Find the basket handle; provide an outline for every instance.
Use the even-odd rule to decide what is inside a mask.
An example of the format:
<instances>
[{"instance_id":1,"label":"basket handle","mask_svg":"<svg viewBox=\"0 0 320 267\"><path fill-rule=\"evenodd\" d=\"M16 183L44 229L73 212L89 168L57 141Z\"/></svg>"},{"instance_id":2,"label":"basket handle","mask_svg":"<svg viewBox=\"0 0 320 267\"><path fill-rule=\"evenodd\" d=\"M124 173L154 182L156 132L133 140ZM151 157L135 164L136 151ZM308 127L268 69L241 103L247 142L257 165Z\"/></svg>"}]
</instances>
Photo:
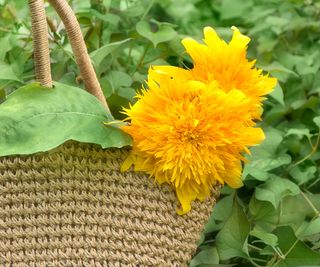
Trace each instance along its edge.
<instances>
[{"instance_id":1,"label":"basket handle","mask_svg":"<svg viewBox=\"0 0 320 267\"><path fill-rule=\"evenodd\" d=\"M99 101L103 104L106 110L110 113L110 111L97 77L89 56L81 30L80 26L74 13L66 0L49 0L49 1L56 11L61 19L66 29L76 62L80 71L81 76L87 91L97 97ZM33 18L32 20L32 24L37 24L36 22L40 20L45 22L45 27L41 26L32 28L33 30L34 41L46 39L46 41L41 44L46 47L48 52L42 53L42 57L39 58L37 68L48 75L48 70L51 77L50 68L44 68L44 62L48 62L49 54L47 32L47 25L43 0L29 0L29 4ZM44 85L44 83L36 76L37 79ZM34 49L38 48L35 44Z\"/></svg>"},{"instance_id":2,"label":"basket handle","mask_svg":"<svg viewBox=\"0 0 320 267\"><path fill-rule=\"evenodd\" d=\"M34 60L35 72L36 80L40 82L44 86L48 87L52 87L52 83L50 61L49 48L48 33L46 17L43 0L29 0L29 7L31 12L32 30L33 42Z\"/></svg>"}]
</instances>

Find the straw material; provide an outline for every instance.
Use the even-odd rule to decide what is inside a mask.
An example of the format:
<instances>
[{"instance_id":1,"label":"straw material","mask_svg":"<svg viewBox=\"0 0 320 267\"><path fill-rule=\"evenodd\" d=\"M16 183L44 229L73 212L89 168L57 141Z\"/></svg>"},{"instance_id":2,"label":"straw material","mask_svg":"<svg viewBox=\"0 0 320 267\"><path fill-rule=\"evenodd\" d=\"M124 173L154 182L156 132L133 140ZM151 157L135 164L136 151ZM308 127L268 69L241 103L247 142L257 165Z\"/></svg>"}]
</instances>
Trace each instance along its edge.
<instances>
[{"instance_id":1,"label":"straw material","mask_svg":"<svg viewBox=\"0 0 320 267\"><path fill-rule=\"evenodd\" d=\"M50 63L49 47L48 36L48 29L46 19L46 17L43 0L29 0L29 6L31 14L32 28L33 42L34 58L35 72L36 78L43 86L52 87L52 83Z\"/></svg>"},{"instance_id":2,"label":"straw material","mask_svg":"<svg viewBox=\"0 0 320 267\"><path fill-rule=\"evenodd\" d=\"M210 214L217 194L203 203L195 202L192 211L184 216L179 216L175 213L177 201L172 189L166 185L159 186L148 176L131 172L121 174L118 169L129 151L122 149L103 150L96 146L72 142L46 153L30 156L1 158L0 164L0 266L26 267L33 266L41 267L48 266L157 266L165 267L186 266L196 249L196 243Z\"/></svg>"}]
</instances>

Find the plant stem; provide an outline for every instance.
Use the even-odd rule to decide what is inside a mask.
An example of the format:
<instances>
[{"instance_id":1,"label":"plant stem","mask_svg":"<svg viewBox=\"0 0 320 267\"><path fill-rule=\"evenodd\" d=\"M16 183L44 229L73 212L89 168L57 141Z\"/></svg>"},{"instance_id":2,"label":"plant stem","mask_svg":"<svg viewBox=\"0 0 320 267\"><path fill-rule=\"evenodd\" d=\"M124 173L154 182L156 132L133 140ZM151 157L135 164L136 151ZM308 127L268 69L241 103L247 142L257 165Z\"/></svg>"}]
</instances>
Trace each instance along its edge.
<instances>
[{"instance_id":1,"label":"plant stem","mask_svg":"<svg viewBox=\"0 0 320 267\"><path fill-rule=\"evenodd\" d=\"M320 212L314 205L311 201L306 195L305 193L301 191L301 194L306 201L314 211L317 217L320 217Z\"/></svg>"},{"instance_id":2,"label":"plant stem","mask_svg":"<svg viewBox=\"0 0 320 267\"><path fill-rule=\"evenodd\" d=\"M252 265L254 265L256 267L265 267L261 265L256 263L257 262L254 262L252 258L249 257L248 259Z\"/></svg>"},{"instance_id":3,"label":"plant stem","mask_svg":"<svg viewBox=\"0 0 320 267\"><path fill-rule=\"evenodd\" d=\"M311 188L320 181L320 177L316 179L311 183L311 184L307 186L307 189Z\"/></svg>"},{"instance_id":4,"label":"plant stem","mask_svg":"<svg viewBox=\"0 0 320 267\"><path fill-rule=\"evenodd\" d=\"M276 261L278 257L277 254L274 254L273 256L267 264L266 267L272 267L273 265Z\"/></svg>"},{"instance_id":5,"label":"plant stem","mask_svg":"<svg viewBox=\"0 0 320 267\"><path fill-rule=\"evenodd\" d=\"M154 0L151 0L149 3L149 4L146 9L140 20L140 21L144 20L147 14L148 14L154 3Z\"/></svg>"},{"instance_id":6,"label":"plant stem","mask_svg":"<svg viewBox=\"0 0 320 267\"><path fill-rule=\"evenodd\" d=\"M296 166L300 164L312 156L317 150L319 146L320 142L320 130L319 130L317 139L316 144L312 146L312 149L310 153L300 160L294 164L289 168L289 170Z\"/></svg>"},{"instance_id":7,"label":"plant stem","mask_svg":"<svg viewBox=\"0 0 320 267\"><path fill-rule=\"evenodd\" d=\"M289 249L284 255L285 257L289 254L299 241L298 237L296 240Z\"/></svg>"},{"instance_id":8,"label":"plant stem","mask_svg":"<svg viewBox=\"0 0 320 267\"><path fill-rule=\"evenodd\" d=\"M249 247L258 251L262 251L262 249L253 245L249 244L248 243L248 247Z\"/></svg>"},{"instance_id":9,"label":"plant stem","mask_svg":"<svg viewBox=\"0 0 320 267\"><path fill-rule=\"evenodd\" d=\"M132 75L143 66L143 62L146 55L150 47L150 46L149 42L145 47L143 54L142 54L140 59L135 69L132 74Z\"/></svg>"}]
</instances>

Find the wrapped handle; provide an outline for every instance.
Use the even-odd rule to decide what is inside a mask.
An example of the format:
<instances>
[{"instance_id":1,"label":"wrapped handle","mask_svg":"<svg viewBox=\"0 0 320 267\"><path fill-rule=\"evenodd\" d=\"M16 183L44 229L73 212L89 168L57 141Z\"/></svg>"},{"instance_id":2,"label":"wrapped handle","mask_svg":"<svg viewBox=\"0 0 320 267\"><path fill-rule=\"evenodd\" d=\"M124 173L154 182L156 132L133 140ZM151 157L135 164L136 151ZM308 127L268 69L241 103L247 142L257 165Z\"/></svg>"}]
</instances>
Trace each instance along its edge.
<instances>
[{"instance_id":1,"label":"wrapped handle","mask_svg":"<svg viewBox=\"0 0 320 267\"><path fill-rule=\"evenodd\" d=\"M100 102L105 106L106 110L110 113L110 111L102 90L91 62L79 24L74 13L66 0L48 0L55 9L65 26L73 52L77 64L86 89L90 93L97 97ZM42 81L37 74L37 68L40 73L45 73L51 77L50 70L50 63L48 68L44 62L50 62L49 55L47 32L47 25L43 0L29 0L29 4L31 11L33 27L32 26L34 40L35 58L36 60L36 49L39 54L42 52L41 57L39 57L37 63L35 59L36 79L46 86L47 84ZM41 19L42 24L44 20L45 25L38 25L37 21ZM42 47L40 48L35 44L41 40ZM45 38L47 42L43 42Z\"/></svg>"},{"instance_id":2,"label":"wrapped handle","mask_svg":"<svg viewBox=\"0 0 320 267\"><path fill-rule=\"evenodd\" d=\"M34 61L36 80L40 82L42 86L52 87L52 83L50 63L49 46L48 35L48 31L46 17L43 0L29 0L29 5L31 13L33 43L34 57Z\"/></svg>"}]
</instances>

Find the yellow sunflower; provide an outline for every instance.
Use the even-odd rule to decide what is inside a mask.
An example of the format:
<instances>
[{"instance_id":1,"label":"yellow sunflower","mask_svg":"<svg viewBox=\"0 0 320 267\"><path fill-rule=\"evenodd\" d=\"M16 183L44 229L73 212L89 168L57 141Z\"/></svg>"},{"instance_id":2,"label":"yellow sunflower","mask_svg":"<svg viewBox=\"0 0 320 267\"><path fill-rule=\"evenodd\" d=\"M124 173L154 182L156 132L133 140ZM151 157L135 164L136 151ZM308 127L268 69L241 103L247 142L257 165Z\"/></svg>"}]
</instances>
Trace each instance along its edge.
<instances>
[{"instance_id":1,"label":"yellow sunflower","mask_svg":"<svg viewBox=\"0 0 320 267\"><path fill-rule=\"evenodd\" d=\"M178 68L170 69L170 75L165 67L158 69L149 69L148 90L144 89L137 97L138 101L132 106L124 111L131 123L122 129L131 135L134 141L133 150L122 166L122 172L134 165L136 171L143 171L149 174L159 183L167 183L174 187L181 206L177 213L183 214L191 210L191 202L196 199L203 200L209 196L212 188L216 185L226 183L232 187L238 187L242 186L241 177L241 163L243 153L248 151L247 147L260 143L264 138L263 130L256 128L250 113L250 100L245 93L235 88L228 90L221 90L219 82L213 81L204 83L185 78L190 74L186 71Z\"/></svg>"},{"instance_id":2,"label":"yellow sunflower","mask_svg":"<svg viewBox=\"0 0 320 267\"><path fill-rule=\"evenodd\" d=\"M261 103L264 96L272 91L276 84L277 80L262 74L262 70L254 67L255 60L250 61L246 58L247 48L250 38L242 34L236 27L232 27L233 35L231 41L227 43L219 37L214 29L210 27L204 27L204 45L191 38L185 38L182 42L187 52L191 57L194 63L194 67L190 71L190 73L184 72L187 76L204 83L210 83L216 80L220 89L226 92L235 89L242 91L250 100L249 104L251 108L250 112L255 119L260 119L262 112ZM164 67L160 66L154 68L171 73L175 67Z\"/></svg>"}]
</instances>

